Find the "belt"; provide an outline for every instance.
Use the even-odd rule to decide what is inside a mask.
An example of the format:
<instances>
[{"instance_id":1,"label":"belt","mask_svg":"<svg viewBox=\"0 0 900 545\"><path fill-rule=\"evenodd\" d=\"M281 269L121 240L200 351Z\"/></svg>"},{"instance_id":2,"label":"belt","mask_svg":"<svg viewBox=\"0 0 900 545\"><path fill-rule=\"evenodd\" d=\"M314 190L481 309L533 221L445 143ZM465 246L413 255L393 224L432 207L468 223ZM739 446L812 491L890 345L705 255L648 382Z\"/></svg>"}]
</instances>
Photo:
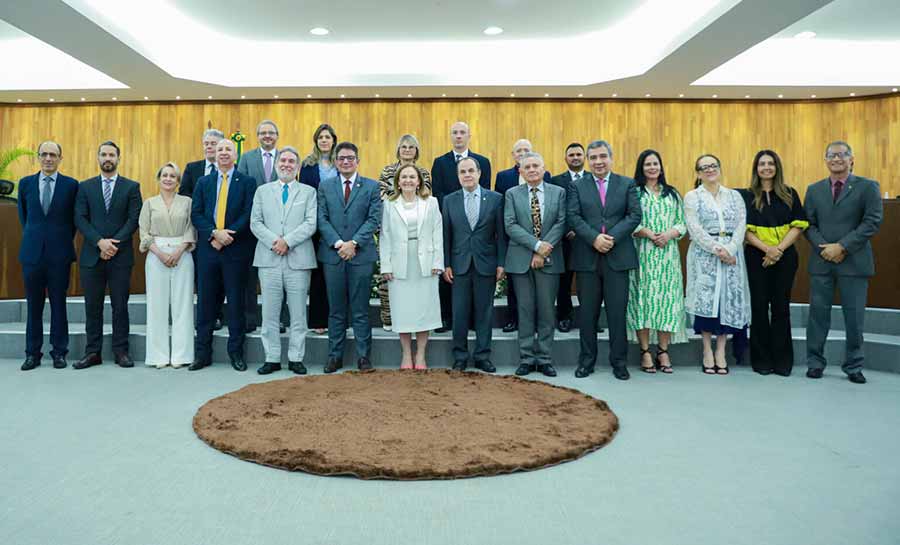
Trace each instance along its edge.
<instances>
[{"instance_id":1,"label":"belt","mask_svg":"<svg viewBox=\"0 0 900 545\"><path fill-rule=\"evenodd\" d=\"M707 233L711 236L722 237L729 237L733 236L733 232L718 232L716 233Z\"/></svg>"}]
</instances>

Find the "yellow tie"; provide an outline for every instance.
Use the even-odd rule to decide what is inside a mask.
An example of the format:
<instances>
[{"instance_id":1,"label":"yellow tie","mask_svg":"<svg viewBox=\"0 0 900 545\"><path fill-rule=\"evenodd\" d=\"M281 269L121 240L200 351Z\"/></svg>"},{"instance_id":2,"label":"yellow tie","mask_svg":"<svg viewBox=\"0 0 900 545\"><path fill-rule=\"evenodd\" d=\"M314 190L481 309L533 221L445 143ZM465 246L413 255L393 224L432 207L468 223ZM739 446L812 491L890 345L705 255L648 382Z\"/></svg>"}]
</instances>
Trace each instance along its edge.
<instances>
[{"instance_id":1,"label":"yellow tie","mask_svg":"<svg viewBox=\"0 0 900 545\"><path fill-rule=\"evenodd\" d=\"M225 218L227 203L229 185L227 175L227 173L223 173L223 177L218 197L216 219L216 229L225 229Z\"/></svg>"}]
</instances>

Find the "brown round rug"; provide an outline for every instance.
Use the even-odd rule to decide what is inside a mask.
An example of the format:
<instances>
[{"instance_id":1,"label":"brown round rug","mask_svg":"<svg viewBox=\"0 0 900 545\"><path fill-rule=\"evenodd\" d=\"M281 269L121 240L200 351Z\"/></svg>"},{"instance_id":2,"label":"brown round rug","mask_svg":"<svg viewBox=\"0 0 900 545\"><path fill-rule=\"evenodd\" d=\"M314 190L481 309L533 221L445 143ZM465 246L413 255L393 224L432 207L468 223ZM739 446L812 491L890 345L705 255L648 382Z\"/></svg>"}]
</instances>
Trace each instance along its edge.
<instances>
[{"instance_id":1,"label":"brown round rug","mask_svg":"<svg viewBox=\"0 0 900 545\"><path fill-rule=\"evenodd\" d=\"M324 475L351 475L365 479L443 479L490 475L542 468L578 458L610 442L619 426L617 417L604 402L572 389L514 377L436 369L425 371L381 370L301 377L249 385L203 404L193 419L194 432L210 446L245 460L280 468Z\"/></svg>"}]
</instances>

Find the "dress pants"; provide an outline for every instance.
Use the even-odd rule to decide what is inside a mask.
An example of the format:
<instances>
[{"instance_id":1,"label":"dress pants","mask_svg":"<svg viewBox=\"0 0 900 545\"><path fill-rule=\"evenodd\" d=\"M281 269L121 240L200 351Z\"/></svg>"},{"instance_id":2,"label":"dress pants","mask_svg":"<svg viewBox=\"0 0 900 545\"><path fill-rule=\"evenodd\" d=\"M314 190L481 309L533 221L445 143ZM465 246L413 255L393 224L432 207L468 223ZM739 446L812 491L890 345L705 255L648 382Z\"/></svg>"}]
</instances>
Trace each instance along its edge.
<instances>
[{"instance_id":1,"label":"dress pants","mask_svg":"<svg viewBox=\"0 0 900 545\"><path fill-rule=\"evenodd\" d=\"M518 321L518 303L515 283L514 283L510 277L507 280L507 291L506 289L507 305L508 321Z\"/></svg>"},{"instance_id":2,"label":"dress pants","mask_svg":"<svg viewBox=\"0 0 900 545\"><path fill-rule=\"evenodd\" d=\"M145 265L147 304L146 353L145 364L152 366L173 364L178 365L189 364L194 360L193 323L193 290L194 262L189 253L183 254L176 266L172 268L165 266L156 255L148 252ZM182 237L156 237L154 242L161 251L173 254L182 244ZM170 311L171 313L171 335L170 332Z\"/></svg>"},{"instance_id":3,"label":"dress pants","mask_svg":"<svg viewBox=\"0 0 900 545\"><path fill-rule=\"evenodd\" d=\"M308 327L314 329L324 329L328 327L328 323L329 309L327 295L327 290L324 273L324 267L322 263L318 261L318 267L311 272L309 302L308 319Z\"/></svg>"},{"instance_id":4,"label":"dress pants","mask_svg":"<svg viewBox=\"0 0 900 545\"><path fill-rule=\"evenodd\" d=\"M109 287L112 316L112 350L114 354L127 354L129 346L129 325L128 306L132 265L116 266L114 258L108 261L100 259L94 267L80 267L80 275L84 294L86 318L85 322L86 332L85 354L102 353L104 299L106 288Z\"/></svg>"},{"instance_id":5,"label":"dress pants","mask_svg":"<svg viewBox=\"0 0 900 545\"><path fill-rule=\"evenodd\" d=\"M555 318L554 303L558 289L560 274L550 274L532 269L523 274L511 274L512 284L516 286L519 324L518 335L520 364L527 364L537 366L551 364L551 353L555 329Z\"/></svg>"},{"instance_id":6,"label":"dress pants","mask_svg":"<svg viewBox=\"0 0 900 545\"><path fill-rule=\"evenodd\" d=\"M598 259L597 269L593 271L578 271L576 277L578 298L580 303L578 315L580 344L579 366L594 368L598 352L597 336L598 322L601 306L605 302L610 342L609 362L612 367L626 368L627 357L626 314L627 310L629 281L628 271L616 271L610 268L606 257L601 255Z\"/></svg>"},{"instance_id":7,"label":"dress pants","mask_svg":"<svg viewBox=\"0 0 900 545\"><path fill-rule=\"evenodd\" d=\"M253 329L259 326L261 322L261 315L259 301L257 296L259 291L257 286L259 285L257 268L250 265L247 271L247 277L246 287L244 293L244 307L246 315L245 322L247 327Z\"/></svg>"},{"instance_id":8,"label":"dress pants","mask_svg":"<svg viewBox=\"0 0 900 545\"><path fill-rule=\"evenodd\" d=\"M571 293L571 287L574 276L574 272L568 268L560 276L559 284L556 299L556 320L573 319L573 307ZM571 241L567 239L562 239L563 249L564 263L568 263L571 250Z\"/></svg>"},{"instance_id":9,"label":"dress pants","mask_svg":"<svg viewBox=\"0 0 900 545\"><path fill-rule=\"evenodd\" d=\"M343 261L338 264L324 264L329 306L328 336L329 340L329 358L342 361L348 321L352 323L357 357L369 357L371 341L371 325L368 314L369 300L374 263L355 265Z\"/></svg>"},{"instance_id":10,"label":"dress pants","mask_svg":"<svg viewBox=\"0 0 900 545\"><path fill-rule=\"evenodd\" d=\"M756 371L773 371L783 374L790 374L794 359L790 319L790 295L796 271L798 267L798 255L794 248L789 249L777 263L769 267L762 267L763 252L748 245L745 252L751 301L752 317L750 331L750 352L752 368Z\"/></svg>"},{"instance_id":11,"label":"dress pants","mask_svg":"<svg viewBox=\"0 0 900 545\"><path fill-rule=\"evenodd\" d=\"M453 319L453 286L445 281L442 276L439 281L439 294L441 313L442 322L447 323L452 323Z\"/></svg>"},{"instance_id":12,"label":"dress pants","mask_svg":"<svg viewBox=\"0 0 900 545\"><path fill-rule=\"evenodd\" d=\"M835 273L822 275L818 274L810 274L810 296L809 317L807 325L807 366L812 369L823 369L826 365L824 349L831 322L831 310L835 287L839 290L846 334L845 355L842 370L848 374L861 371L864 362L863 333L868 281L868 277L854 276L842 276Z\"/></svg>"},{"instance_id":13,"label":"dress pants","mask_svg":"<svg viewBox=\"0 0 900 545\"><path fill-rule=\"evenodd\" d=\"M66 293L68 289L71 267L71 263L49 263L43 258L40 263L32 265L23 265L23 273L27 305L26 332L26 354L40 359L42 355L43 335L43 312L46 298L49 298L51 312L50 319L50 342L52 356L66 356L69 342L66 300Z\"/></svg>"},{"instance_id":14,"label":"dress pants","mask_svg":"<svg viewBox=\"0 0 900 545\"><path fill-rule=\"evenodd\" d=\"M262 331L261 338L265 354L265 362L281 363L282 345L280 331L280 319L282 307L285 300L289 310L290 325L289 332L288 362L302 362L305 357L306 336L308 331L306 302L310 284L311 270L290 269L286 258L281 258L278 266L258 268L262 295Z\"/></svg>"},{"instance_id":15,"label":"dress pants","mask_svg":"<svg viewBox=\"0 0 900 545\"><path fill-rule=\"evenodd\" d=\"M199 282L197 332L195 347L195 359L199 361L210 362L212 357L212 342L214 321L221 307L220 301L223 293L226 299L225 315L229 334L227 349L229 355L243 355L246 319L245 308L245 292L247 280L249 258L236 260L225 259L220 253L210 248L195 250L205 252L198 260L200 265Z\"/></svg>"},{"instance_id":16,"label":"dress pants","mask_svg":"<svg viewBox=\"0 0 900 545\"><path fill-rule=\"evenodd\" d=\"M452 287L453 313L452 319L453 357L455 362L469 362L469 353L467 341L469 326L474 320L476 337L475 348L472 354L472 360L476 363L490 360L491 354L492 330L494 318L494 309L493 298L496 286L496 275L479 275L472 266L465 274L454 274Z\"/></svg>"}]
</instances>

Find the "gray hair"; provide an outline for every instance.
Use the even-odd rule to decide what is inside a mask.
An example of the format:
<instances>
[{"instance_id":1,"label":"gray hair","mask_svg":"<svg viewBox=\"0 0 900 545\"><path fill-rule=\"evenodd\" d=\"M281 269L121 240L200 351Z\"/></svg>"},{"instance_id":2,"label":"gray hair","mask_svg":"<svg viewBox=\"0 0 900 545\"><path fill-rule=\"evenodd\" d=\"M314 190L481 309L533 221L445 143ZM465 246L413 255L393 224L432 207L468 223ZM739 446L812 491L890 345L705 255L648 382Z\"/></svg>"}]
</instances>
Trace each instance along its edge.
<instances>
[{"instance_id":1,"label":"gray hair","mask_svg":"<svg viewBox=\"0 0 900 545\"><path fill-rule=\"evenodd\" d=\"M297 149L292 146L284 146L280 149L279 154L290 153L294 154L297 159L298 164L301 158L300 154Z\"/></svg>"},{"instance_id":2,"label":"gray hair","mask_svg":"<svg viewBox=\"0 0 900 545\"><path fill-rule=\"evenodd\" d=\"M540 161L541 165L545 165L544 159L541 154L531 151L533 152L528 152L524 154L521 158L522 165L528 159L535 158Z\"/></svg>"},{"instance_id":3,"label":"gray hair","mask_svg":"<svg viewBox=\"0 0 900 545\"><path fill-rule=\"evenodd\" d=\"M202 136L201 141L205 141L210 136L214 137L220 140L226 138L223 132L217 129L207 129Z\"/></svg>"},{"instance_id":4,"label":"gray hair","mask_svg":"<svg viewBox=\"0 0 900 545\"><path fill-rule=\"evenodd\" d=\"M61 146L58 142L51 140L47 140L40 143L37 149L37 153L39 154L41 149L44 145L51 144L56 146L58 150L58 153L61 158L62 154L62 150Z\"/></svg>"},{"instance_id":5,"label":"gray hair","mask_svg":"<svg viewBox=\"0 0 900 545\"><path fill-rule=\"evenodd\" d=\"M515 151L516 148L518 148L520 143L527 143L529 148L533 150L533 146L529 139L521 138L514 143L512 150Z\"/></svg>"},{"instance_id":6,"label":"gray hair","mask_svg":"<svg viewBox=\"0 0 900 545\"><path fill-rule=\"evenodd\" d=\"M586 154L590 152L592 149L596 149L601 147L605 147L609 154L610 158L614 157L613 156L613 151L610 144L607 141L600 139L592 141L588 146L587 145Z\"/></svg>"},{"instance_id":7,"label":"gray hair","mask_svg":"<svg viewBox=\"0 0 900 545\"><path fill-rule=\"evenodd\" d=\"M827 155L829 149L836 146L841 146L845 147L850 154L852 158L853 152L851 146L845 141L841 140L837 140L830 143L826 146L825 154Z\"/></svg>"},{"instance_id":8,"label":"gray hair","mask_svg":"<svg viewBox=\"0 0 900 545\"><path fill-rule=\"evenodd\" d=\"M397 159L399 160L400 156L399 152L401 147L404 143L408 143L413 145L416 149L416 153L414 159L414 161L419 159L420 153L420 146L419 142L415 136L411 134L403 134L398 141L397 145L396 154Z\"/></svg>"},{"instance_id":9,"label":"gray hair","mask_svg":"<svg viewBox=\"0 0 900 545\"><path fill-rule=\"evenodd\" d=\"M276 134L280 134L277 125L272 121L267 119L263 119L265 120L260 121L258 125L257 124L256 133L258 134L260 130L260 128L264 125L271 125L274 129L276 133Z\"/></svg>"}]
</instances>

